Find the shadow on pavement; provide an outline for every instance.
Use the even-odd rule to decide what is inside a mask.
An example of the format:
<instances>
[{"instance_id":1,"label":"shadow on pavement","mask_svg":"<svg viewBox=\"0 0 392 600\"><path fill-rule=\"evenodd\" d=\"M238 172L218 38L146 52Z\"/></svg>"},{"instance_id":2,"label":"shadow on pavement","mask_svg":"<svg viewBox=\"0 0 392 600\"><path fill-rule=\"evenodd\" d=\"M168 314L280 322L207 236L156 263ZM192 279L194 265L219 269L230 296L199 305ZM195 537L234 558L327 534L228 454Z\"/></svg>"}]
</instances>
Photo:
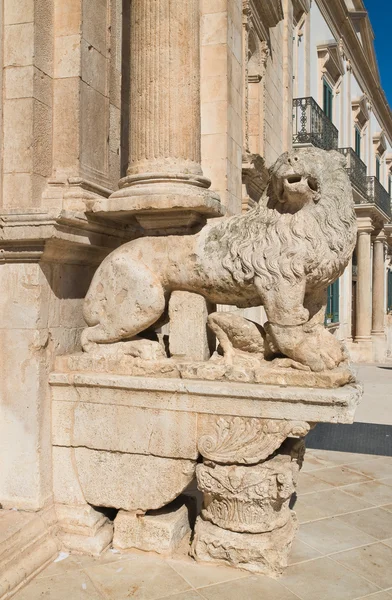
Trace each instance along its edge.
<instances>
[{"instance_id":1,"label":"shadow on pavement","mask_svg":"<svg viewBox=\"0 0 392 600\"><path fill-rule=\"evenodd\" d=\"M351 425L323 423L318 424L306 437L306 447L310 449L331 450L335 451L388 456L392 456L392 425L388 425L357 422Z\"/></svg>"}]
</instances>

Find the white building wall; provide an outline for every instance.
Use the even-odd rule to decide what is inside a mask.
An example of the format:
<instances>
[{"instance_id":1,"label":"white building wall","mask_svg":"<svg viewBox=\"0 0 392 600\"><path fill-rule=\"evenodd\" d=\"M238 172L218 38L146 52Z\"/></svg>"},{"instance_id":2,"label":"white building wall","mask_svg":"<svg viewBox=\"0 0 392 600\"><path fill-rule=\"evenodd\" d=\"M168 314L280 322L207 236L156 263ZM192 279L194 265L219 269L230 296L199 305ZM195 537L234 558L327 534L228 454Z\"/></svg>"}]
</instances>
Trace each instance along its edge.
<instances>
[{"instance_id":1,"label":"white building wall","mask_svg":"<svg viewBox=\"0 0 392 600\"><path fill-rule=\"evenodd\" d=\"M323 42L333 40L334 38L332 32L325 21L316 3L314 1L311 6L310 15L310 42L309 46L310 56L310 94L320 105L321 83L321 78L318 71L319 70L318 63L317 46Z\"/></svg>"}]
</instances>

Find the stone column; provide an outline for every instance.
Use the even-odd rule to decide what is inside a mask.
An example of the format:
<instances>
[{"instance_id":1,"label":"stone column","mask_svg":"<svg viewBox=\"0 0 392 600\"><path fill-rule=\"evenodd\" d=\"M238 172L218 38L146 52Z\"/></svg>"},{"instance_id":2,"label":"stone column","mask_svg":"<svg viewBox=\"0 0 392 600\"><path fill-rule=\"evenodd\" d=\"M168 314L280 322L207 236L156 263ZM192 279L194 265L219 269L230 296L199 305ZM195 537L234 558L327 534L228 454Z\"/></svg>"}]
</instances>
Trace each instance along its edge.
<instances>
[{"instance_id":1,"label":"stone column","mask_svg":"<svg viewBox=\"0 0 392 600\"><path fill-rule=\"evenodd\" d=\"M162 230L166 234L174 225L188 227L198 221L197 214L215 216L221 212L218 195L206 191L211 182L202 175L200 145L200 9L198 0L188 0L185 11L183 0L133 0L131 4L131 43L130 60L131 82L130 105L130 154L127 175L120 182L120 190L112 195L106 210L117 212L119 216L134 216L144 229Z\"/></svg>"},{"instance_id":2,"label":"stone column","mask_svg":"<svg viewBox=\"0 0 392 600\"><path fill-rule=\"evenodd\" d=\"M371 341L371 252L371 233L373 229L372 222L369 217L361 217L357 219L358 223L357 258L357 287L356 310L356 334L355 341Z\"/></svg>"},{"instance_id":3,"label":"stone column","mask_svg":"<svg viewBox=\"0 0 392 600\"><path fill-rule=\"evenodd\" d=\"M372 298L372 335L384 335L384 314L385 292L385 279L384 256L384 246L386 238L384 231L382 231L374 238L373 245L373 275Z\"/></svg>"},{"instance_id":4,"label":"stone column","mask_svg":"<svg viewBox=\"0 0 392 600\"><path fill-rule=\"evenodd\" d=\"M196 523L194 537L190 553L197 560L239 566L250 571L275 576L281 573L285 566L298 525L294 512L289 509L290 498L295 490L298 474L301 467L305 448L301 439L309 430L308 423L300 421L267 420L255 418L231 417L218 417L215 421L215 430L199 439L198 446L204 462L196 467L198 487L204 494L203 510ZM200 417L199 425L208 429L204 417Z\"/></svg>"}]
</instances>

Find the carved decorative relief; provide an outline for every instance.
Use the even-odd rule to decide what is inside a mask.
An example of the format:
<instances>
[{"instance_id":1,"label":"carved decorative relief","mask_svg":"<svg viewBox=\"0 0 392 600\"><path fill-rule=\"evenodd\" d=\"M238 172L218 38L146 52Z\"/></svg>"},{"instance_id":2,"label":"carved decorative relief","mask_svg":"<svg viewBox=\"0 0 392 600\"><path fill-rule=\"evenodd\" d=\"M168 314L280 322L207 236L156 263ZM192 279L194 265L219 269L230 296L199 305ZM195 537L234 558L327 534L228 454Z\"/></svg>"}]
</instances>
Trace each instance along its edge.
<instances>
[{"instance_id":1,"label":"carved decorative relief","mask_svg":"<svg viewBox=\"0 0 392 600\"><path fill-rule=\"evenodd\" d=\"M238 532L259 533L273 530L285 525L291 516L289 501L294 491L300 466L287 455L279 455L256 466L243 466L233 465L229 467L207 462L197 467L198 488L205 494L204 508L202 512L202 517L225 529Z\"/></svg>"},{"instance_id":2,"label":"carved decorative relief","mask_svg":"<svg viewBox=\"0 0 392 600\"><path fill-rule=\"evenodd\" d=\"M246 464L255 464L267 458L289 437L304 437L308 432L310 427L307 423L298 421L266 420L255 418L229 417L221 417L216 422L214 433L202 436L198 443L199 450L204 458L217 462L229 464L235 463Z\"/></svg>"}]
</instances>

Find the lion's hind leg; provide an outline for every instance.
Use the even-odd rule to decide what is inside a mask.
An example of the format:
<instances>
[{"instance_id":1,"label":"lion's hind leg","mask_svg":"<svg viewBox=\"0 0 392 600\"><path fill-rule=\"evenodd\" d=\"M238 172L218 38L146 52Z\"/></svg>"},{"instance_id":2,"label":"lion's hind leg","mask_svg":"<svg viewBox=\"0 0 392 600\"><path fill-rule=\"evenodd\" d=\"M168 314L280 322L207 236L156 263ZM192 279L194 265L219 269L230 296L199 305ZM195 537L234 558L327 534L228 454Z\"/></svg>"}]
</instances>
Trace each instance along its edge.
<instances>
[{"instance_id":1,"label":"lion's hind leg","mask_svg":"<svg viewBox=\"0 0 392 600\"><path fill-rule=\"evenodd\" d=\"M166 301L163 288L158 278L147 268L142 263L129 259L124 261L121 256L119 260L113 259L112 263L102 264L102 270L98 269L86 298L84 314L89 326L82 333L81 339L83 351L104 354L120 353L148 359L161 358L164 354L158 342L141 339L135 339L137 335L156 323L161 316L165 309Z\"/></svg>"}]
</instances>

